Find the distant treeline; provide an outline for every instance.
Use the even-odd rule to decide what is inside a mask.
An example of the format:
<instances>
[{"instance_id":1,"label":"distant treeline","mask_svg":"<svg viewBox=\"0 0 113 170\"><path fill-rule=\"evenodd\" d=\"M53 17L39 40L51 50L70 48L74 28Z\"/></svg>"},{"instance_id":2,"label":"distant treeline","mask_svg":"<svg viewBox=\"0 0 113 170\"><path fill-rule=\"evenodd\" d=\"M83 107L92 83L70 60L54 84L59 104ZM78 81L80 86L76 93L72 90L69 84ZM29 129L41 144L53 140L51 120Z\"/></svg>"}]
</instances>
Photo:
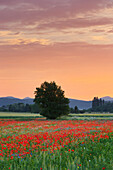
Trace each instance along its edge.
<instances>
[{"instance_id":1,"label":"distant treeline","mask_svg":"<svg viewBox=\"0 0 113 170\"><path fill-rule=\"evenodd\" d=\"M105 102L104 105L95 107L96 108L89 109L93 112L108 112L113 113L113 102Z\"/></svg>"},{"instance_id":2,"label":"distant treeline","mask_svg":"<svg viewBox=\"0 0 113 170\"><path fill-rule=\"evenodd\" d=\"M22 112L35 113L39 113L40 111L40 110L37 104L30 104L18 103L14 103L16 104L5 105L1 107L0 106L0 111L3 112ZM70 112L73 113L85 113L86 110L79 110L77 106L73 107L75 108L70 108Z\"/></svg>"},{"instance_id":3,"label":"distant treeline","mask_svg":"<svg viewBox=\"0 0 113 170\"><path fill-rule=\"evenodd\" d=\"M92 108L91 108L87 110L83 109L84 110L79 110L77 106L73 107L75 108L70 108L70 113L81 113L90 112L88 113L93 112L108 112L113 113L113 102L105 102L104 100L100 99L97 98L99 97L94 97L94 99L92 101ZM35 113L39 113L40 111L40 110L37 104L30 104L18 103L14 103L16 104L5 105L0 107L0 112L24 112Z\"/></svg>"},{"instance_id":4,"label":"distant treeline","mask_svg":"<svg viewBox=\"0 0 113 170\"><path fill-rule=\"evenodd\" d=\"M93 101L92 102L92 108L87 110L90 110L88 111L95 112L108 112L113 113L113 102L108 101L110 102L108 102L101 99L98 99L98 97L94 97Z\"/></svg>"},{"instance_id":5,"label":"distant treeline","mask_svg":"<svg viewBox=\"0 0 113 170\"><path fill-rule=\"evenodd\" d=\"M88 110L82 109L84 110L79 110L77 106L73 107L75 108L70 108L70 113L77 113L75 114L80 113L84 113Z\"/></svg>"},{"instance_id":6,"label":"distant treeline","mask_svg":"<svg viewBox=\"0 0 113 170\"><path fill-rule=\"evenodd\" d=\"M71 113L81 113L90 112L88 113L95 112L102 112L100 113L106 112L113 113L113 102L108 101L104 101L104 100L100 98L100 100L98 97L94 97L94 99L92 101L92 108L85 110L86 109L81 110L80 111L76 105L75 108L70 108Z\"/></svg>"},{"instance_id":7,"label":"distant treeline","mask_svg":"<svg viewBox=\"0 0 113 170\"><path fill-rule=\"evenodd\" d=\"M31 104L33 105L21 103L14 103L16 104L5 105L7 106L3 105L4 106L0 107L0 111L3 112L26 112L35 113L39 113L40 109L39 111L39 108L37 104Z\"/></svg>"}]
</instances>

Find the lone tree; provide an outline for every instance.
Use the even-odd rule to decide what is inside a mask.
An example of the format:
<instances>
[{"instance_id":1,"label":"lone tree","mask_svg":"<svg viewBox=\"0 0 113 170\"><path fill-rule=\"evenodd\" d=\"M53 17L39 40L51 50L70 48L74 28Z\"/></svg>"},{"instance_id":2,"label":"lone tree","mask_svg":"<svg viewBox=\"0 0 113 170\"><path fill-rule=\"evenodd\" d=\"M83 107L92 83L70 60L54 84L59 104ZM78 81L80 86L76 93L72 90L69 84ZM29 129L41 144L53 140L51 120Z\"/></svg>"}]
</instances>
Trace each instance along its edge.
<instances>
[{"instance_id":1,"label":"lone tree","mask_svg":"<svg viewBox=\"0 0 113 170\"><path fill-rule=\"evenodd\" d=\"M45 81L45 82L41 84L40 88L36 88L35 95L35 97L34 102L37 103L40 109L40 114L48 118L49 119L56 119L56 118L61 116L64 115L68 115L69 113L69 99L64 97L64 92L65 91L61 90L61 87L57 85L56 84L54 81L49 83Z\"/></svg>"},{"instance_id":2,"label":"lone tree","mask_svg":"<svg viewBox=\"0 0 113 170\"><path fill-rule=\"evenodd\" d=\"M75 113L79 113L79 110L77 106L75 106L74 111Z\"/></svg>"}]
</instances>

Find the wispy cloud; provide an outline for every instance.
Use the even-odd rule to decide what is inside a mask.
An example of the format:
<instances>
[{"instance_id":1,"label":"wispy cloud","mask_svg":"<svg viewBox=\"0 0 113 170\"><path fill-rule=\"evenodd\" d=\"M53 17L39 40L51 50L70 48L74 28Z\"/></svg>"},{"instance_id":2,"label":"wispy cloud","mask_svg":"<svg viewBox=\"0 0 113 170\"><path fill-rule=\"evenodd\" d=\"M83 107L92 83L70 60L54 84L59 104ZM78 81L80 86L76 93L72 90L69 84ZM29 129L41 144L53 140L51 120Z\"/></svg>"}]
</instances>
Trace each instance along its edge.
<instances>
[{"instance_id":1,"label":"wispy cloud","mask_svg":"<svg viewBox=\"0 0 113 170\"><path fill-rule=\"evenodd\" d=\"M55 0L57 1L49 0L42 0L44 1L38 0L31 0L33 1L27 0L16 1L10 0L12 1L0 1L0 7L4 6L5 7L0 9L0 23L5 24L10 26L11 23L17 25L16 29L20 26L24 27L27 25L33 25L37 24L40 28L42 25L46 26L47 24L54 28L55 26L53 25L56 21L56 27L66 27L66 22L68 28L69 24L73 28L74 26L73 22L77 22L78 24L82 25L84 19L84 21L86 16L84 16L86 13L94 14L99 12L99 10L103 10L107 8L111 8L113 4L111 0L62 0L63 1ZM85 18L75 18L82 13ZM94 24L95 26L95 21L92 21L92 25ZM89 18L86 18L86 22L87 20ZM102 19L107 19L107 17L105 18ZM88 25L86 24L88 26L89 26L89 22ZM64 26L60 26L63 25L64 23Z\"/></svg>"},{"instance_id":2,"label":"wispy cloud","mask_svg":"<svg viewBox=\"0 0 113 170\"><path fill-rule=\"evenodd\" d=\"M2 45L4 42L4 46L7 43L15 44L28 43L38 41L43 44L48 45L51 41L51 43L60 42L64 42L68 41L69 42L74 41L74 36L80 41L85 41L91 44L90 37L93 29L94 36L102 36L102 29L109 35L113 22L112 7L113 9L113 1L111 0L61 0L63 1L57 0L53 1L53 0L23 0L17 1L19 0L0 0L0 30ZM106 26L109 26L109 29L106 29ZM83 37L79 34L83 33ZM74 30L71 33L70 30ZM89 30L89 36L87 35ZM101 25L103 28L100 29ZM98 39L97 42L98 44Z\"/></svg>"}]
</instances>

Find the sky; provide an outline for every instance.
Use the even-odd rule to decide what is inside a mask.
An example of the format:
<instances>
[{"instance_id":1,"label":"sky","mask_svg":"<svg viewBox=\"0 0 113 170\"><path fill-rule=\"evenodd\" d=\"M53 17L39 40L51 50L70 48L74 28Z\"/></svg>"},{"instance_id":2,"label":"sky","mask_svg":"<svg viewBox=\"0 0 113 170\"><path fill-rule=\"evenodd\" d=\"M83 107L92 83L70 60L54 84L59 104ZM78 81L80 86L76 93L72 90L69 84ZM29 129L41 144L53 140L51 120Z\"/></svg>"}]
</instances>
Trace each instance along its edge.
<instances>
[{"instance_id":1,"label":"sky","mask_svg":"<svg viewBox=\"0 0 113 170\"><path fill-rule=\"evenodd\" d=\"M27 97L34 97L34 92L37 86L38 88L45 81L55 81L65 92L65 96L73 99L92 100L94 96L102 97L105 96L109 96L113 97L113 0L9 0L0 0L0 97L11 96L22 98Z\"/></svg>"}]
</instances>

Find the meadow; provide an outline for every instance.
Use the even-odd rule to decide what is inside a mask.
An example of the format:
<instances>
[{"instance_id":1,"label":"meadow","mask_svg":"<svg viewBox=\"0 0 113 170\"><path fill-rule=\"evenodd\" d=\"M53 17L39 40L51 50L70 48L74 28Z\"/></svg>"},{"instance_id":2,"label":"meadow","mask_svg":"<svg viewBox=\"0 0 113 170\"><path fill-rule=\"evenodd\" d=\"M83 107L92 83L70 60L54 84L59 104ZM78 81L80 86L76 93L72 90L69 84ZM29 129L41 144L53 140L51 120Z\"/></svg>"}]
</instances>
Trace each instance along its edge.
<instances>
[{"instance_id":1,"label":"meadow","mask_svg":"<svg viewBox=\"0 0 113 170\"><path fill-rule=\"evenodd\" d=\"M109 170L113 170L113 120L89 120L91 121L85 120L50 120L40 121L38 117L34 120L25 121L21 121L14 119L0 119L0 169L5 170L11 169L12 170L102 170L104 169Z\"/></svg>"},{"instance_id":2,"label":"meadow","mask_svg":"<svg viewBox=\"0 0 113 170\"><path fill-rule=\"evenodd\" d=\"M112 119L113 121L113 113L91 113L77 114L73 114L75 113L71 114L71 113L67 116L63 116L57 119L60 120L72 120L70 119L77 120L90 120L95 119L93 120L98 119L96 120L100 119L103 120L101 119L106 120L110 120ZM16 119L22 120L29 119L27 120L31 119L40 118L44 118L43 116L38 113L37 114L35 113L22 113L16 112L18 113L12 112L0 112L0 118L9 119L13 119L11 118Z\"/></svg>"},{"instance_id":3,"label":"meadow","mask_svg":"<svg viewBox=\"0 0 113 170\"><path fill-rule=\"evenodd\" d=\"M42 116L41 115L37 113L38 114L30 113L22 113L16 112L18 113L14 112L0 112L0 118L5 119L12 119L12 118L16 120L19 120L17 119L21 120L28 119L29 120L30 119L40 118L44 117Z\"/></svg>"}]
</instances>

